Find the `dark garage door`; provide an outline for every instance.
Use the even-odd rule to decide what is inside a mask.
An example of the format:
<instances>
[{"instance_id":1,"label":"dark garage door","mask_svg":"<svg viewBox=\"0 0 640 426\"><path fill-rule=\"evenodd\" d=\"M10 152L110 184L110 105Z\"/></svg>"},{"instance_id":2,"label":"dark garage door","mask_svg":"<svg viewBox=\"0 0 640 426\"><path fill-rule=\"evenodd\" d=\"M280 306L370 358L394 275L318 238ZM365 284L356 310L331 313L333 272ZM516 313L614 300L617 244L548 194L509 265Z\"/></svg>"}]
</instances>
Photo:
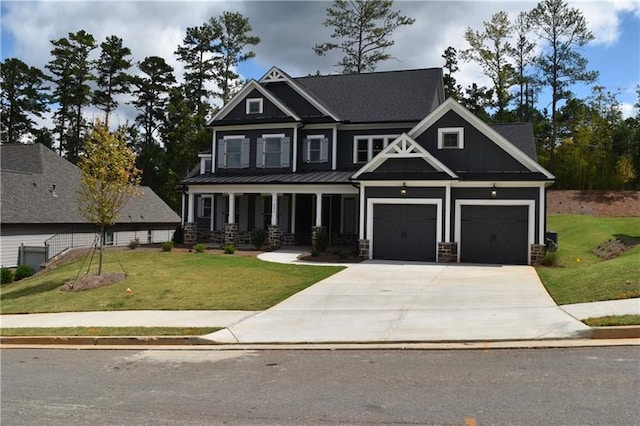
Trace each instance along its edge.
<instances>
[{"instance_id":1,"label":"dark garage door","mask_svg":"<svg viewBox=\"0 0 640 426\"><path fill-rule=\"evenodd\" d=\"M374 208L373 227L373 257L377 259L416 261L436 261L436 218L437 210L435 205L406 205L376 204Z\"/></svg>"},{"instance_id":2,"label":"dark garage door","mask_svg":"<svg viewBox=\"0 0 640 426\"><path fill-rule=\"evenodd\" d=\"M476 263L507 264L528 264L528 206L462 206L460 243L461 247L460 257L461 262Z\"/></svg>"}]
</instances>

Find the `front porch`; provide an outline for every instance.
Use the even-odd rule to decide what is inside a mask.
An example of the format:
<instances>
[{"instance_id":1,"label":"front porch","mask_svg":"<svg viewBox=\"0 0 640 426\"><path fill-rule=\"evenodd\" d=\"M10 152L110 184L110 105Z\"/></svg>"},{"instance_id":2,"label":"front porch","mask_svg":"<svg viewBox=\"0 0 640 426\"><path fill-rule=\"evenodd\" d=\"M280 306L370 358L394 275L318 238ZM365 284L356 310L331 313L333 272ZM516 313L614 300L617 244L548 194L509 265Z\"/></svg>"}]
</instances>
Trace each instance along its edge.
<instances>
[{"instance_id":1,"label":"front porch","mask_svg":"<svg viewBox=\"0 0 640 426\"><path fill-rule=\"evenodd\" d=\"M314 244L320 232L326 232L329 245L357 249L358 211L358 198L357 188L351 186L342 185L338 187L312 188L281 188L267 192L264 188L217 188L191 187L187 193L183 195L183 216L184 240L185 244L208 243L219 245L254 246L254 237L264 232L265 248L274 249L284 246L306 246Z\"/></svg>"}]
</instances>

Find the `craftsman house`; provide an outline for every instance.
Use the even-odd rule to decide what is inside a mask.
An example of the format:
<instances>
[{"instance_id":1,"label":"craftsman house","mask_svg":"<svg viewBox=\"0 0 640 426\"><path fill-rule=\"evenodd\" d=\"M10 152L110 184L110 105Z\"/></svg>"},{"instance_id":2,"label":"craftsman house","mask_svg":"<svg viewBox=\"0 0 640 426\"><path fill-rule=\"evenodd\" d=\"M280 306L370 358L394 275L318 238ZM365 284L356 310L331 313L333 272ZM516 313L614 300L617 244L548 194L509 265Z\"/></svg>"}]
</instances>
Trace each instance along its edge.
<instances>
[{"instance_id":1,"label":"craftsman house","mask_svg":"<svg viewBox=\"0 0 640 426\"><path fill-rule=\"evenodd\" d=\"M40 264L64 250L74 247L89 247L98 241L99 230L80 215L77 200L77 192L81 182L81 172L79 168L41 144L10 144L0 146L1 221L0 236L0 262L3 267L12 267L22 264L27 264L37 269ZM107 245L124 246L137 239L141 244L170 241L181 218L148 187L140 187L141 196L132 198L121 210L116 225L106 229L106 241Z\"/></svg>"},{"instance_id":2,"label":"craftsman house","mask_svg":"<svg viewBox=\"0 0 640 426\"><path fill-rule=\"evenodd\" d=\"M332 244L352 246L367 258L398 260L522 264L536 263L544 251L546 188L553 183L555 177L537 163L531 124L487 125L451 98L445 100L441 68L349 75L312 76L293 78L275 66L258 81L250 80L237 95L208 122L214 132L211 150L200 154L200 166L183 179L183 219L186 241L204 240L219 243L249 244L254 230L265 229L269 246L310 244L318 232L326 232Z\"/></svg>"}]
</instances>

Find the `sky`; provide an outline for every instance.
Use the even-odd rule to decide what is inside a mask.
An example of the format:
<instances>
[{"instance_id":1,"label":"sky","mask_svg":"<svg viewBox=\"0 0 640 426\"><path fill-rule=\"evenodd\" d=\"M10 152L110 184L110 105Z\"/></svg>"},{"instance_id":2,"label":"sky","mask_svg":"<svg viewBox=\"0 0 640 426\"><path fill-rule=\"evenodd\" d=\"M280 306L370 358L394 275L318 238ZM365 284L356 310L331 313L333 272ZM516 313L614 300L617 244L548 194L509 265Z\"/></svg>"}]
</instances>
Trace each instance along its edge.
<instances>
[{"instance_id":1,"label":"sky","mask_svg":"<svg viewBox=\"0 0 640 426\"><path fill-rule=\"evenodd\" d=\"M136 62L153 55L161 56L174 67L177 78L181 78L183 68L174 53L184 37L187 28L201 25L211 17L220 15L224 11L238 11L248 18L261 43L253 48L257 57L240 66L238 71L246 79L258 79L274 65L293 77L302 76L319 71L324 74L339 72L335 65L341 58L340 53L318 56L312 51L313 44L330 41L331 30L322 25L331 2L321 1L135 1L49 0L35 1L4 0L0 3L1 59L15 57L42 70L50 59L51 41L83 29L92 34L99 44L112 34L121 37L130 49ZM442 54L449 45L460 51L468 47L463 35L466 29L483 30L483 21L489 21L494 13L505 10L512 19L520 12L531 10L537 2L523 1L394 1L394 8L415 19L415 24L397 29L393 36L395 43L389 51L394 59L379 64L376 71L439 67L444 64ZM583 0L568 3L582 12L595 39L580 51L589 61L588 68L600 72L598 84L613 92L618 92L625 116L636 115L633 105L637 99L635 88L640 82L640 1L603 1ZM460 62L460 71L454 76L463 87L475 82L481 85L491 85L476 64ZM578 84L571 89L581 98L589 95L592 87ZM132 107L124 105L118 110L122 121L134 115Z\"/></svg>"}]
</instances>

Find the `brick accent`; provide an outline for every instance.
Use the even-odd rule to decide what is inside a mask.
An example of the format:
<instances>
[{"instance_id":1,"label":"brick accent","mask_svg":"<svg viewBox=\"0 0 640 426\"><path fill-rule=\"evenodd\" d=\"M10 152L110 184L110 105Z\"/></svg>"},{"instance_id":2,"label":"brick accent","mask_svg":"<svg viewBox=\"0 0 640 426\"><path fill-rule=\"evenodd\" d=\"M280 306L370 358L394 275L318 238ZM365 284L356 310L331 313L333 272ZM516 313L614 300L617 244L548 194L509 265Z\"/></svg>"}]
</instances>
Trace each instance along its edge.
<instances>
[{"instance_id":1,"label":"brick accent","mask_svg":"<svg viewBox=\"0 0 640 426\"><path fill-rule=\"evenodd\" d=\"M237 245L238 243L238 224L233 223L226 223L224 226L225 231L224 244L230 244Z\"/></svg>"},{"instance_id":2,"label":"brick accent","mask_svg":"<svg viewBox=\"0 0 640 426\"><path fill-rule=\"evenodd\" d=\"M253 244L253 232L251 231L245 231L243 232L239 232L238 235L238 245L243 245L252 246Z\"/></svg>"},{"instance_id":3,"label":"brick accent","mask_svg":"<svg viewBox=\"0 0 640 426\"><path fill-rule=\"evenodd\" d=\"M281 236L281 240L282 246L295 246L296 244L296 235L292 233L283 233Z\"/></svg>"},{"instance_id":4,"label":"brick accent","mask_svg":"<svg viewBox=\"0 0 640 426\"><path fill-rule=\"evenodd\" d=\"M358 240L359 256L360 256L366 259L370 258L369 257L370 251L370 240L366 239L360 239Z\"/></svg>"},{"instance_id":5,"label":"brick accent","mask_svg":"<svg viewBox=\"0 0 640 426\"><path fill-rule=\"evenodd\" d=\"M545 245L537 244L532 244L531 247L531 253L530 264L534 266L540 264L543 260L545 255L546 249Z\"/></svg>"},{"instance_id":6,"label":"brick accent","mask_svg":"<svg viewBox=\"0 0 640 426\"><path fill-rule=\"evenodd\" d=\"M267 246L271 249L276 249L280 248L281 244L281 230L279 225L267 225Z\"/></svg>"},{"instance_id":7,"label":"brick accent","mask_svg":"<svg viewBox=\"0 0 640 426\"><path fill-rule=\"evenodd\" d=\"M198 237L198 231L197 224L193 222L189 223L184 223L183 233L184 237L184 244L189 245L193 245L197 243Z\"/></svg>"},{"instance_id":8,"label":"brick accent","mask_svg":"<svg viewBox=\"0 0 640 426\"><path fill-rule=\"evenodd\" d=\"M437 251L438 249L437 259L438 263L457 263L458 259L457 258L458 251L457 250L458 246L456 242L438 242L438 246Z\"/></svg>"}]
</instances>

